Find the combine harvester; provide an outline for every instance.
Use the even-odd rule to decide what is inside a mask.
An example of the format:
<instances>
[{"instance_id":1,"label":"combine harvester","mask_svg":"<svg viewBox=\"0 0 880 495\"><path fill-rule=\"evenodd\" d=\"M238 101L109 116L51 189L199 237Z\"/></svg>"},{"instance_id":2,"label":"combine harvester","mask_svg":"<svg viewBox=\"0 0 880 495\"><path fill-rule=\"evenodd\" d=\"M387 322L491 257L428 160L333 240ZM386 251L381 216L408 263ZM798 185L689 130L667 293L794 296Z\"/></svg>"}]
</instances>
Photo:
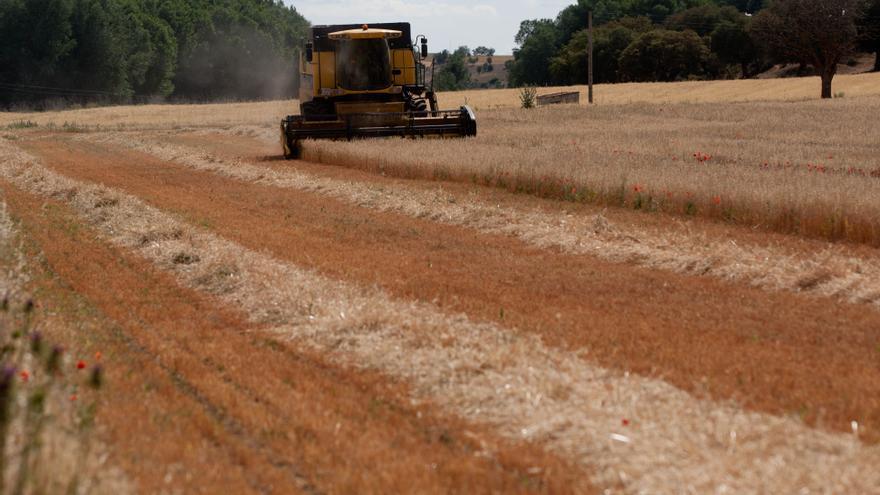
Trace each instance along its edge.
<instances>
[{"instance_id":1,"label":"combine harvester","mask_svg":"<svg viewBox=\"0 0 880 495\"><path fill-rule=\"evenodd\" d=\"M400 136L476 136L476 120L472 109L464 105L458 110L438 110L435 92L426 87L424 59L428 56L427 40L423 35L417 38L420 49L413 45L409 23L387 23L372 25L313 26L300 63L300 92L301 114L286 117L281 124L281 139L286 159L300 158L302 140L309 139L351 140L357 138Z\"/></svg>"}]
</instances>

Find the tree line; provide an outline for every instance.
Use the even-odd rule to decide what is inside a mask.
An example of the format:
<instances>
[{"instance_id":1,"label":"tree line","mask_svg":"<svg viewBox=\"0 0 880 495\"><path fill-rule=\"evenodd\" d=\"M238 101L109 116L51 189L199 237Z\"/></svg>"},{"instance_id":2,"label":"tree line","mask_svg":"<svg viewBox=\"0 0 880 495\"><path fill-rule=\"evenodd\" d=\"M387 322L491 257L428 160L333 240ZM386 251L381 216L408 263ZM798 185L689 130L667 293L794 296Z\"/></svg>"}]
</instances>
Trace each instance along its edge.
<instances>
[{"instance_id":1,"label":"tree line","mask_svg":"<svg viewBox=\"0 0 880 495\"><path fill-rule=\"evenodd\" d=\"M830 84L837 66L856 48L876 53L880 47L880 0L579 0L561 11L556 19L523 20L515 40L518 47L509 68L511 85L566 85L587 83L587 13L592 12L594 20L594 82L603 83L751 77L778 63L795 63L812 68L823 77L823 96L830 96ZM879 54L874 70L880 70Z\"/></svg>"},{"instance_id":2,"label":"tree line","mask_svg":"<svg viewBox=\"0 0 880 495\"><path fill-rule=\"evenodd\" d=\"M38 107L52 101L75 102L121 102L169 99L200 101L222 99L247 99L292 96L295 90L297 53L307 32L308 22L292 7L285 6L281 0L1 0L0 5L0 107L22 104Z\"/></svg>"}]
</instances>

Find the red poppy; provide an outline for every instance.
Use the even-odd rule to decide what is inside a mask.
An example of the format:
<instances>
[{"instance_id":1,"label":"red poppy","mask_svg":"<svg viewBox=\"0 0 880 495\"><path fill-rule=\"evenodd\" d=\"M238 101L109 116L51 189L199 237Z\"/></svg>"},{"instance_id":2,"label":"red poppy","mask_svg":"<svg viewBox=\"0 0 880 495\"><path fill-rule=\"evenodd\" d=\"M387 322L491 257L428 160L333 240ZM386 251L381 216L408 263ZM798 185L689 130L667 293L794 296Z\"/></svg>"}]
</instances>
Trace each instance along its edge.
<instances>
[{"instance_id":1,"label":"red poppy","mask_svg":"<svg viewBox=\"0 0 880 495\"><path fill-rule=\"evenodd\" d=\"M96 361L100 361L102 357L102 355L101 351L97 351L94 356Z\"/></svg>"},{"instance_id":2,"label":"red poppy","mask_svg":"<svg viewBox=\"0 0 880 495\"><path fill-rule=\"evenodd\" d=\"M625 426L629 426L630 422L628 419L624 418L622 420L622 425Z\"/></svg>"},{"instance_id":3,"label":"red poppy","mask_svg":"<svg viewBox=\"0 0 880 495\"><path fill-rule=\"evenodd\" d=\"M85 368L86 367L86 363L82 360L79 360L76 365L76 369L81 370Z\"/></svg>"},{"instance_id":4,"label":"red poppy","mask_svg":"<svg viewBox=\"0 0 880 495\"><path fill-rule=\"evenodd\" d=\"M77 400L77 395L75 394L71 394L69 400L72 402Z\"/></svg>"},{"instance_id":5,"label":"red poppy","mask_svg":"<svg viewBox=\"0 0 880 495\"><path fill-rule=\"evenodd\" d=\"M643 191L643 187L641 185L637 184L633 186L633 188L634 192L639 193Z\"/></svg>"},{"instance_id":6,"label":"red poppy","mask_svg":"<svg viewBox=\"0 0 880 495\"><path fill-rule=\"evenodd\" d=\"M20 372L20 376L23 382L28 382L30 375L28 371L24 370Z\"/></svg>"},{"instance_id":7,"label":"red poppy","mask_svg":"<svg viewBox=\"0 0 880 495\"><path fill-rule=\"evenodd\" d=\"M720 205L721 203L721 197L719 196L715 196L712 200L715 205Z\"/></svg>"}]
</instances>

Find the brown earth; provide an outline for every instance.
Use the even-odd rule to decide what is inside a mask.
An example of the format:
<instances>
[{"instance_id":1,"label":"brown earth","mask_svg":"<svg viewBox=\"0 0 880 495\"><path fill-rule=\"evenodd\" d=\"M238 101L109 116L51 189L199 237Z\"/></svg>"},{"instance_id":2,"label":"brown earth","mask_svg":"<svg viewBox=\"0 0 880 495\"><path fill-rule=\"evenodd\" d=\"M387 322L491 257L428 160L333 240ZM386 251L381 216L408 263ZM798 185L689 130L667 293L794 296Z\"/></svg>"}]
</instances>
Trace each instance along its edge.
<instances>
[{"instance_id":1,"label":"brown earth","mask_svg":"<svg viewBox=\"0 0 880 495\"><path fill-rule=\"evenodd\" d=\"M435 413L430 405L412 406L406 386L374 373L344 368L327 362L322 356L266 338L241 315L215 300L179 286L170 274L157 271L149 262L97 239L96 234L59 202L41 200L0 181L0 190L14 217L21 220L31 260L42 256L46 262L31 267L39 273L35 288L45 315L65 315L73 329L63 333L68 345L103 351L109 383L102 393L97 416L117 462L145 493L158 493L171 487L188 492L225 493L304 493L569 492L588 485L583 472L534 446L501 441L477 426Z\"/></svg>"},{"instance_id":2,"label":"brown earth","mask_svg":"<svg viewBox=\"0 0 880 495\"><path fill-rule=\"evenodd\" d=\"M694 393L740 401L746 408L778 414L795 414L816 425L847 432L853 419L861 423L866 441L880 441L880 312L816 297L766 291L707 278L685 276L534 248L509 237L481 234L468 229L360 208L316 194L244 183L157 160L150 156L112 147L65 141L54 137L21 145L42 156L49 167L73 178L105 184L134 195L159 208L175 212L238 243L337 278L368 285L375 284L399 298L434 302L446 311L461 311L476 319L492 321L539 334L549 344L582 351L600 365L659 377Z\"/></svg>"}]
</instances>

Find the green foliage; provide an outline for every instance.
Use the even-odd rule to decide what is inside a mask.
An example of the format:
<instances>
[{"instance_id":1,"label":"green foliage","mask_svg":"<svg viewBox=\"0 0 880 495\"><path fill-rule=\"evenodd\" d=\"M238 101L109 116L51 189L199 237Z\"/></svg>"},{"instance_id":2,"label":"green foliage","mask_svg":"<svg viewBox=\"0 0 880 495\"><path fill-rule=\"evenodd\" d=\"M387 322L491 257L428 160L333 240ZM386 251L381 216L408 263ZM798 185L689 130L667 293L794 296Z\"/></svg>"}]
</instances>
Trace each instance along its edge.
<instances>
[{"instance_id":1,"label":"green foliage","mask_svg":"<svg viewBox=\"0 0 880 495\"><path fill-rule=\"evenodd\" d=\"M520 34L528 32L520 49L514 52L514 61L509 76L512 83L517 86L526 84L539 85L547 85L553 82L551 74L549 61L557 52L560 47L559 42L559 34L552 21L545 20L532 24L522 23Z\"/></svg>"},{"instance_id":2,"label":"green foliage","mask_svg":"<svg viewBox=\"0 0 880 495\"><path fill-rule=\"evenodd\" d=\"M722 23L727 23L735 25L744 24L745 17L733 7L728 6L722 7L712 4L707 4L681 11L667 18L665 24L668 29L680 31L691 30L695 32L702 37L710 34Z\"/></svg>"},{"instance_id":3,"label":"green foliage","mask_svg":"<svg viewBox=\"0 0 880 495\"><path fill-rule=\"evenodd\" d=\"M845 61L845 57L850 54L859 40L859 22L864 19L863 0L775 0L769 7L757 15L753 22L751 32L769 54L778 61L793 61L805 65L812 65L822 78L822 98L829 98L833 97L831 85L839 64Z\"/></svg>"},{"instance_id":4,"label":"green foliage","mask_svg":"<svg viewBox=\"0 0 880 495\"><path fill-rule=\"evenodd\" d=\"M709 72L710 60L710 52L697 34L692 31L681 32L664 30L655 30L641 35L622 52L620 58L621 79L628 81L673 81L697 78L705 78Z\"/></svg>"},{"instance_id":5,"label":"green foliage","mask_svg":"<svg viewBox=\"0 0 880 495\"><path fill-rule=\"evenodd\" d=\"M649 31L653 28L650 20L644 17L637 18L625 18L600 26L594 30L594 81L598 83L620 82L619 65L619 59L622 52L631 44L640 33ZM587 52L588 38L586 29L577 33L558 53L551 61L550 70L555 82L566 84L585 84L587 80Z\"/></svg>"},{"instance_id":6,"label":"green foliage","mask_svg":"<svg viewBox=\"0 0 880 495\"><path fill-rule=\"evenodd\" d=\"M483 46L479 46L473 50L473 56L485 56L490 57L494 56L495 52L495 48L490 48Z\"/></svg>"},{"instance_id":7,"label":"green foliage","mask_svg":"<svg viewBox=\"0 0 880 495\"><path fill-rule=\"evenodd\" d=\"M740 73L747 77L762 65L761 54L748 33L749 18L744 14L760 11L765 5L764 0L580 0L560 11L556 19L524 20L514 40L519 48L514 51L514 61L509 70L512 84L560 85L587 82L587 15L592 12L594 27L594 81L599 82L618 82L634 77L643 78L647 74L663 73L665 78L699 77L708 78ZM656 33L650 37L661 45L654 47L642 47L638 53L649 51L655 56L672 56L670 60L650 60L651 68L643 70L630 66L625 74L620 70L623 52L642 35L650 30ZM676 59L684 52L699 58L691 63ZM694 32L696 36L664 32ZM703 44L705 51L696 45L695 40ZM628 63L635 56L633 46ZM666 64L673 66L668 69L661 69Z\"/></svg>"},{"instance_id":8,"label":"green foliage","mask_svg":"<svg viewBox=\"0 0 880 495\"><path fill-rule=\"evenodd\" d=\"M470 73L466 63L470 55L469 47L461 46L454 52L446 57L445 62L440 69L436 77L435 83L435 88L440 91L448 91L465 89L468 85L470 81Z\"/></svg>"},{"instance_id":9,"label":"green foliage","mask_svg":"<svg viewBox=\"0 0 880 495\"><path fill-rule=\"evenodd\" d=\"M4 0L0 4L0 108L19 103L38 107L48 100L62 100L69 103L115 102L141 101L167 97L187 99L276 97L294 94L297 54L309 24L296 10L277 0Z\"/></svg>"},{"instance_id":10,"label":"green foliage","mask_svg":"<svg viewBox=\"0 0 880 495\"><path fill-rule=\"evenodd\" d=\"M857 24L859 32L859 48L870 53L875 53L875 63L873 71L877 72L880 71L880 0L869 0L866 5L864 14Z\"/></svg>"},{"instance_id":11,"label":"green foliage","mask_svg":"<svg viewBox=\"0 0 880 495\"><path fill-rule=\"evenodd\" d=\"M536 107L537 90L532 86L525 86L520 89L519 96L521 103L521 107L525 109L530 109Z\"/></svg>"}]
</instances>

